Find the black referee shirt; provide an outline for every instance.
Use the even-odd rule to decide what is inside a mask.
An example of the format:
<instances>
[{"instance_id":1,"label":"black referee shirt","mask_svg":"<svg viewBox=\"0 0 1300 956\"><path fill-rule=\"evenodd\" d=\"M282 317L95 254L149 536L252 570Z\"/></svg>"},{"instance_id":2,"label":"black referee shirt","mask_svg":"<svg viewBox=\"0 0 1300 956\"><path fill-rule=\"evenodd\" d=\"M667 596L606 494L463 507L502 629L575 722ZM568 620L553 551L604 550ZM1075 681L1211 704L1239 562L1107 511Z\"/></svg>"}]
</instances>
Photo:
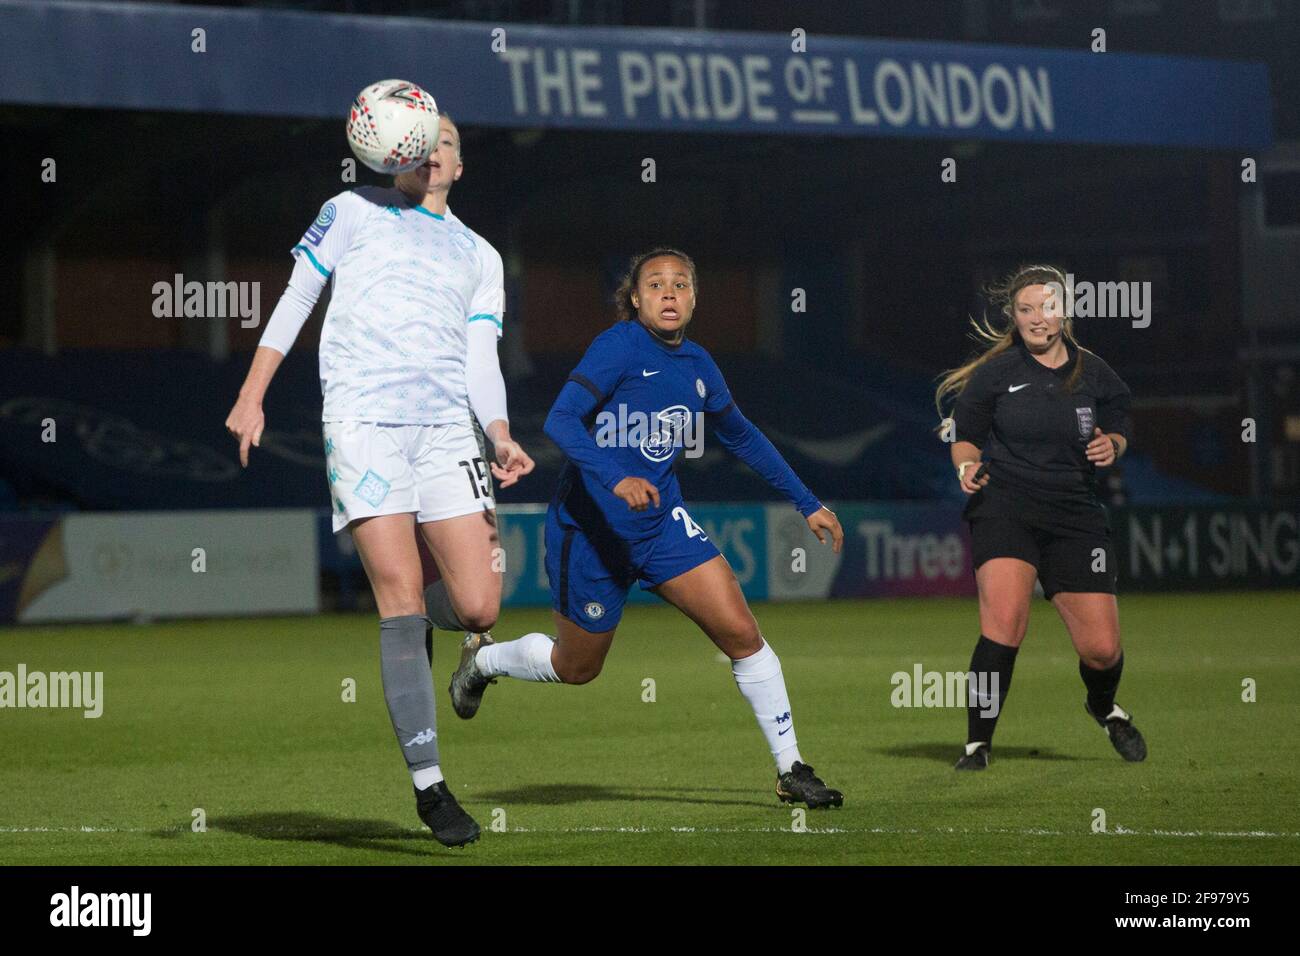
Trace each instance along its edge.
<instances>
[{"instance_id":1,"label":"black referee shirt","mask_svg":"<svg viewBox=\"0 0 1300 956\"><path fill-rule=\"evenodd\" d=\"M1031 505L1036 503L1050 506L1097 505L1095 466L1085 457L1085 448L1094 436L1094 427L1128 438L1130 390L1114 371L1095 354L1066 343L1069 359L1063 366L1052 370L1036 360L1017 337L1016 345L985 363L972 374L954 405L955 438L980 447L982 460L989 463L989 488L996 484ZM1069 392L1065 386L1077 362L1083 362L1080 378Z\"/></svg>"}]
</instances>

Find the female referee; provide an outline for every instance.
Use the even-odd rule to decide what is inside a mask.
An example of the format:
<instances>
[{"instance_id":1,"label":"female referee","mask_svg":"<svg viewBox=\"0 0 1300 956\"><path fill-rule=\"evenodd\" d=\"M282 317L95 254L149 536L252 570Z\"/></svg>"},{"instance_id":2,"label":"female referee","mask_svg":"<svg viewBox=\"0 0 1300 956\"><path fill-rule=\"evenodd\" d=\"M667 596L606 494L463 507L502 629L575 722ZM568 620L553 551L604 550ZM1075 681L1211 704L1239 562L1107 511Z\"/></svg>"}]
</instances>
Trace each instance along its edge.
<instances>
[{"instance_id":1,"label":"female referee","mask_svg":"<svg viewBox=\"0 0 1300 956\"><path fill-rule=\"evenodd\" d=\"M955 769L980 771L988 766L994 730L1009 688L1017 651L1025 636L1036 577L1061 616L1080 659L1079 671L1086 689L1085 711L1105 730L1116 751L1127 761L1144 761L1147 746L1128 713L1114 702L1123 667L1116 597L1116 574L1107 515L1096 494L1096 469L1111 466L1127 448L1129 389L1103 360L1075 342L1072 319L1064 314L1066 275L1053 266L1024 266L989 291L1006 319L999 328L986 321L972 323L986 348L976 359L943 375L935 399L942 415L944 401L955 394L953 461L962 490L971 496L963 513L969 524L978 591L981 632L969 670L986 678L990 692L982 699L973 692L968 703L968 741Z\"/></svg>"},{"instance_id":2,"label":"female referee","mask_svg":"<svg viewBox=\"0 0 1300 956\"><path fill-rule=\"evenodd\" d=\"M328 279L334 282L320 342L324 445L335 532L350 528L378 606L382 684L394 731L413 780L419 816L443 845L464 845L479 837L479 827L450 793L440 769L430 660L431 637L415 530L416 524L439 567L450 605L440 610L463 630L486 630L496 621L502 589L501 574L487 572L497 540L491 483L470 418L471 405L495 448L491 471L505 488L533 469L533 462L510 435L496 345L503 319L502 257L447 209L449 190L462 173L458 130L443 114L437 146L424 166L397 176L393 188L362 187L331 198L292 253L297 261L287 288L270 319L226 427L239 442L241 463L247 467L250 445L259 446L265 424L261 400Z\"/></svg>"},{"instance_id":3,"label":"female referee","mask_svg":"<svg viewBox=\"0 0 1300 956\"><path fill-rule=\"evenodd\" d=\"M780 662L763 637L729 564L686 510L672 465L679 449L704 415L710 417L719 441L793 502L821 543L829 535L838 554L844 537L838 519L802 484L769 441L739 412L715 363L704 349L684 336L696 306L696 269L691 259L675 249L660 248L635 257L616 295L622 320L596 338L563 387L545 423L545 430L568 457L546 519L546 561L558 638L534 632L514 641L495 644L487 635L470 634L450 686L453 707L463 719L476 714L486 685L499 675L534 681L583 684L598 676L610 647L630 588L637 580L692 619L730 660L739 691L750 704L776 762L778 798L815 807L841 806L843 794L826 786L800 758Z\"/></svg>"}]
</instances>

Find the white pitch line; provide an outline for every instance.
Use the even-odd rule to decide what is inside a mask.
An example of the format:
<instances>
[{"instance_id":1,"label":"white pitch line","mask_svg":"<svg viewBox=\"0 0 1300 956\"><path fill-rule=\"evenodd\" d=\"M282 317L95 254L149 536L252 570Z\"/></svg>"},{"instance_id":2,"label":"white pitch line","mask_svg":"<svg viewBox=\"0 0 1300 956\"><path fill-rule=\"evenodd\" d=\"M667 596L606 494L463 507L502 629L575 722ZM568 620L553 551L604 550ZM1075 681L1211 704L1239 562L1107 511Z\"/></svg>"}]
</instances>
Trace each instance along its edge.
<instances>
[{"instance_id":1,"label":"white pitch line","mask_svg":"<svg viewBox=\"0 0 1300 956\"><path fill-rule=\"evenodd\" d=\"M797 833L821 835L871 834L886 835L994 835L1073 837L1098 835L1107 836L1147 836L1151 837L1289 839L1300 838L1300 832L1134 829L1121 826L1097 835L1086 831L1064 831L1041 828L970 828L948 827L920 828L872 827L859 828L811 827ZM798 834L789 827L614 827L591 826L548 828L512 827L503 832L515 834L742 834L769 833ZM136 828L118 827L0 827L0 834L39 833L128 833L187 832L189 826ZM328 832L328 828L268 827L256 831L264 833L313 833ZM425 827L401 827L405 833L423 833ZM386 839L385 834L362 839ZM220 830L219 821L212 828Z\"/></svg>"},{"instance_id":2,"label":"white pitch line","mask_svg":"<svg viewBox=\"0 0 1300 956\"><path fill-rule=\"evenodd\" d=\"M0 833L51 833L70 832L93 833L141 833L158 832L163 829L180 831L181 828L156 828L95 827L87 826L73 827L0 827Z\"/></svg>"},{"instance_id":3,"label":"white pitch line","mask_svg":"<svg viewBox=\"0 0 1300 956\"><path fill-rule=\"evenodd\" d=\"M1024 836L1053 836L1070 837L1095 835L1085 831L1063 831L1040 828L970 828L938 827L929 829L880 827L860 828L810 827L800 833L813 834L856 834L917 835L932 834L965 835L990 834ZM601 827L533 828L511 827L509 833L693 833L716 834L765 833L795 833L790 827L742 827L732 828L710 827ZM1122 827L1096 835L1123 836L1243 838L1300 838L1300 832L1242 831L1212 831L1138 830Z\"/></svg>"}]
</instances>

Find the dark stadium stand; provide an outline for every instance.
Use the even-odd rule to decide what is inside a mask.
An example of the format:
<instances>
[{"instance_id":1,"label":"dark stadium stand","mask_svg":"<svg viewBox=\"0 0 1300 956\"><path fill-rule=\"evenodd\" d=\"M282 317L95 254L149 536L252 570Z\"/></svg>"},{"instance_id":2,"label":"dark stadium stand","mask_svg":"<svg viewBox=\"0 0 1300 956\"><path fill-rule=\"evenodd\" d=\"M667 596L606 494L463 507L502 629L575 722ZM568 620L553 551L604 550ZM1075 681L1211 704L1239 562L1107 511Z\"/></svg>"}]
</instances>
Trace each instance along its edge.
<instances>
[{"instance_id":1,"label":"dark stadium stand","mask_svg":"<svg viewBox=\"0 0 1300 956\"><path fill-rule=\"evenodd\" d=\"M268 430L249 470L241 476L235 447L222 425L247 367L247 354L216 364L197 351L71 351L52 359L29 349L0 351L0 468L10 487L0 489L0 510L92 510L281 507L324 507L325 493L319 419L320 399L315 352L294 351L278 373L267 400ZM861 367L859 382L753 354L717 356L737 403L768 435L795 468L827 500L912 500L959 499L944 445L935 437L930 382L923 376L878 361ZM578 356L536 360L533 375L509 384L514 433L537 459L538 470L525 483L500 495L503 502L545 501L550 495L562 460L558 451L542 433L542 423L558 388ZM683 458L679 473L688 501L776 500L764 482L706 437L700 458ZM1136 504L1208 498L1206 491L1157 471L1137 450L1124 460L1127 502ZM55 443L40 442L41 421L49 416L56 422Z\"/></svg>"}]
</instances>

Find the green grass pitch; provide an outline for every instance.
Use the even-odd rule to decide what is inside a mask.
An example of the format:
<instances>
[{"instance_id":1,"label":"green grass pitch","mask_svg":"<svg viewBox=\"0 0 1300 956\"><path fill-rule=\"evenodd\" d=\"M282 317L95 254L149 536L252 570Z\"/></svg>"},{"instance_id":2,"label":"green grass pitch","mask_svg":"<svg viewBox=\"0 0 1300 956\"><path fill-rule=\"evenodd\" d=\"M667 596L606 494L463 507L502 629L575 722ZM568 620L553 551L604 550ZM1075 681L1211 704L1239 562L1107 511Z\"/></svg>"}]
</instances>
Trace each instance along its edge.
<instances>
[{"instance_id":1,"label":"green grass pitch","mask_svg":"<svg viewBox=\"0 0 1300 956\"><path fill-rule=\"evenodd\" d=\"M586 687L538 686L502 679L472 722L454 718L444 690L458 657L457 636L441 634L434 653L443 765L456 794L485 829L481 842L459 851L438 847L416 817L409 781L386 717L379 677L376 622L369 615L0 629L0 669L103 671L105 713L96 720L68 710L0 709L0 863L7 864L1253 864L1300 863L1300 593L1123 596L1120 609L1128 658L1119 698L1148 738L1150 757L1143 765L1124 765L1082 707L1084 693L1065 629L1045 601L1037 600L988 772L962 775L950 769L965 735L962 710L894 708L890 678L898 670L965 670L977 631L973 600L908 600L755 606L760 625L782 659L802 753L847 798L843 810L807 812L805 833L774 795L771 758L726 665L706 638L669 607L629 609L602 676ZM495 631L499 640L550 626L548 610L509 610ZM1257 682L1257 702L1242 702L1244 678ZM196 807L206 814L206 833L190 827ZM356 681L356 702L342 701L346 678ZM1104 810L1107 833L1093 832L1096 809Z\"/></svg>"}]
</instances>

